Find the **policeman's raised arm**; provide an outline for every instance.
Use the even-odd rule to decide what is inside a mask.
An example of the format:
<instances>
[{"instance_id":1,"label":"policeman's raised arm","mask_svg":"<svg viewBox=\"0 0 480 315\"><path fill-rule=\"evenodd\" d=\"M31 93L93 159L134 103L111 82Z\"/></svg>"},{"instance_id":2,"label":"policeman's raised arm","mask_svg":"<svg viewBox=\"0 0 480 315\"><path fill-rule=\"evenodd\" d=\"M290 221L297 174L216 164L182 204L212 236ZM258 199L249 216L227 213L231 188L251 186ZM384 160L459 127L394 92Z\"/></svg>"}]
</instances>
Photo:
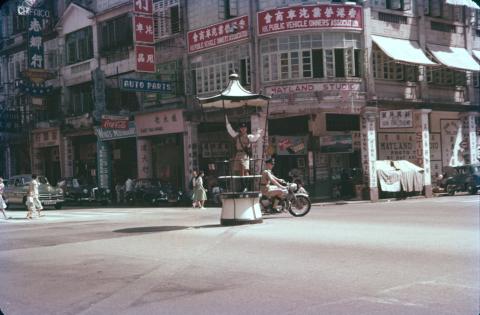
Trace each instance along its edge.
<instances>
[{"instance_id":1,"label":"policeman's raised arm","mask_svg":"<svg viewBox=\"0 0 480 315\"><path fill-rule=\"evenodd\" d=\"M225 116L227 132L229 133L231 137L235 138L238 134L231 126L228 120L228 118L226 114Z\"/></svg>"}]
</instances>

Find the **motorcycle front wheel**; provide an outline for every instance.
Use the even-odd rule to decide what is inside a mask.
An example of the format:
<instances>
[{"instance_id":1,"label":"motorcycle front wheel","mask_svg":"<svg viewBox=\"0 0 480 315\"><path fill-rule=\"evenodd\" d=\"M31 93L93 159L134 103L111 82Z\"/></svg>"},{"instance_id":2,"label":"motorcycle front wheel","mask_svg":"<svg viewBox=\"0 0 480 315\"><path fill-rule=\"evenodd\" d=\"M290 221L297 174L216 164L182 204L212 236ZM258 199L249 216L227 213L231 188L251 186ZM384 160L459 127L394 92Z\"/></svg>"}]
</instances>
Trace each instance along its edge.
<instances>
[{"instance_id":1,"label":"motorcycle front wheel","mask_svg":"<svg viewBox=\"0 0 480 315\"><path fill-rule=\"evenodd\" d=\"M292 216L299 217L305 216L310 210L311 208L311 202L308 197L302 196L301 195L296 197L296 200L293 200L290 204L288 208L288 210Z\"/></svg>"}]
</instances>

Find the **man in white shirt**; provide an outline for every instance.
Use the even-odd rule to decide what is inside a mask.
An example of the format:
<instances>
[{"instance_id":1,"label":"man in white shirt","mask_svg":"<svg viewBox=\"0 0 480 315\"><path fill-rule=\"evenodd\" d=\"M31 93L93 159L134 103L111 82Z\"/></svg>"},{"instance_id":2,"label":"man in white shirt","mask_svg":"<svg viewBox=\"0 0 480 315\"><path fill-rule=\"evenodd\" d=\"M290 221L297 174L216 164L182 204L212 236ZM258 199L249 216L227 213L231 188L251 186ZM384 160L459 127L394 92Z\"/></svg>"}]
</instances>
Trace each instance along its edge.
<instances>
[{"instance_id":1,"label":"man in white shirt","mask_svg":"<svg viewBox=\"0 0 480 315\"><path fill-rule=\"evenodd\" d=\"M39 183L37 179L37 175L36 174L32 174L32 179L30 183L29 184L29 193L27 197L27 205L29 212L28 210L27 218L32 218L33 212L36 211L39 217L42 216L41 212L43 209L43 207L39 199L39 193L38 188L40 184Z\"/></svg>"},{"instance_id":2,"label":"man in white shirt","mask_svg":"<svg viewBox=\"0 0 480 315\"><path fill-rule=\"evenodd\" d=\"M256 142L261 136L263 131L262 129L257 130L256 134L247 134L247 126L245 123L241 123L240 127L239 132L236 132L231 126L228 120L227 116L225 116L226 122L226 127L228 132L235 142L235 147L236 153L234 158L233 169L235 173L244 176L249 175L249 166L250 168L249 160L252 155L252 143Z\"/></svg>"}]
</instances>

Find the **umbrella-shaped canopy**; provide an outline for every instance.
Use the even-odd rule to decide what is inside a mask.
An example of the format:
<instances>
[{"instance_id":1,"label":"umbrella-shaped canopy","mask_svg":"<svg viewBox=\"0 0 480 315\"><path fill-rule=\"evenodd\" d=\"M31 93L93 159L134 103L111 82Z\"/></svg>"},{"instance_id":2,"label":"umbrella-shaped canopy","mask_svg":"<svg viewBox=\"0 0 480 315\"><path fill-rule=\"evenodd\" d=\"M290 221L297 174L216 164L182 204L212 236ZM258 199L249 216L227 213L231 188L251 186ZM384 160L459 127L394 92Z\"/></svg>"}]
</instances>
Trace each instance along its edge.
<instances>
[{"instance_id":1,"label":"umbrella-shaped canopy","mask_svg":"<svg viewBox=\"0 0 480 315\"><path fill-rule=\"evenodd\" d=\"M230 81L228 85L220 94L210 97L202 98L198 98L199 102L202 104L203 108L222 108L229 109L238 108L244 106L248 106L259 107L267 104L270 97L260 94L256 94L249 91L242 87L239 81L239 77L235 72L229 76Z\"/></svg>"}]
</instances>

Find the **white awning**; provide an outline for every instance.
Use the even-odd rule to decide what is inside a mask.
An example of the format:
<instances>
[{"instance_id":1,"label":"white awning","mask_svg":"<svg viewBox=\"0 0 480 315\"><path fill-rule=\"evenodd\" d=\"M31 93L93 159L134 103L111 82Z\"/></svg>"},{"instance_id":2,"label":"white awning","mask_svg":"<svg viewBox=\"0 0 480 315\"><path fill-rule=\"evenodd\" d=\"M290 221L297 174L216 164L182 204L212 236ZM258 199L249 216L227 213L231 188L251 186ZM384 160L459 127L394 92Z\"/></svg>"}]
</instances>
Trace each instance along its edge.
<instances>
[{"instance_id":1,"label":"white awning","mask_svg":"<svg viewBox=\"0 0 480 315\"><path fill-rule=\"evenodd\" d=\"M372 39L387 56L397 61L411 64L422 65L438 65L429 59L422 50L417 42L408 40L385 37L376 35L372 35Z\"/></svg>"},{"instance_id":2,"label":"white awning","mask_svg":"<svg viewBox=\"0 0 480 315\"><path fill-rule=\"evenodd\" d=\"M472 50L474 56L479 60L480 60L480 50Z\"/></svg>"},{"instance_id":3,"label":"white awning","mask_svg":"<svg viewBox=\"0 0 480 315\"><path fill-rule=\"evenodd\" d=\"M470 0L446 0L446 3L451 5L462 6L466 6L475 9L480 9L480 8L474 1Z\"/></svg>"},{"instance_id":4,"label":"white awning","mask_svg":"<svg viewBox=\"0 0 480 315\"><path fill-rule=\"evenodd\" d=\"M435 59L440 63L450 68L461 70L474 71L480 71L480 66L474 59L466 49L462 48L444 46L429 44L427 46L428 50L432 53Z\"/></svg>"}]
</instances>

